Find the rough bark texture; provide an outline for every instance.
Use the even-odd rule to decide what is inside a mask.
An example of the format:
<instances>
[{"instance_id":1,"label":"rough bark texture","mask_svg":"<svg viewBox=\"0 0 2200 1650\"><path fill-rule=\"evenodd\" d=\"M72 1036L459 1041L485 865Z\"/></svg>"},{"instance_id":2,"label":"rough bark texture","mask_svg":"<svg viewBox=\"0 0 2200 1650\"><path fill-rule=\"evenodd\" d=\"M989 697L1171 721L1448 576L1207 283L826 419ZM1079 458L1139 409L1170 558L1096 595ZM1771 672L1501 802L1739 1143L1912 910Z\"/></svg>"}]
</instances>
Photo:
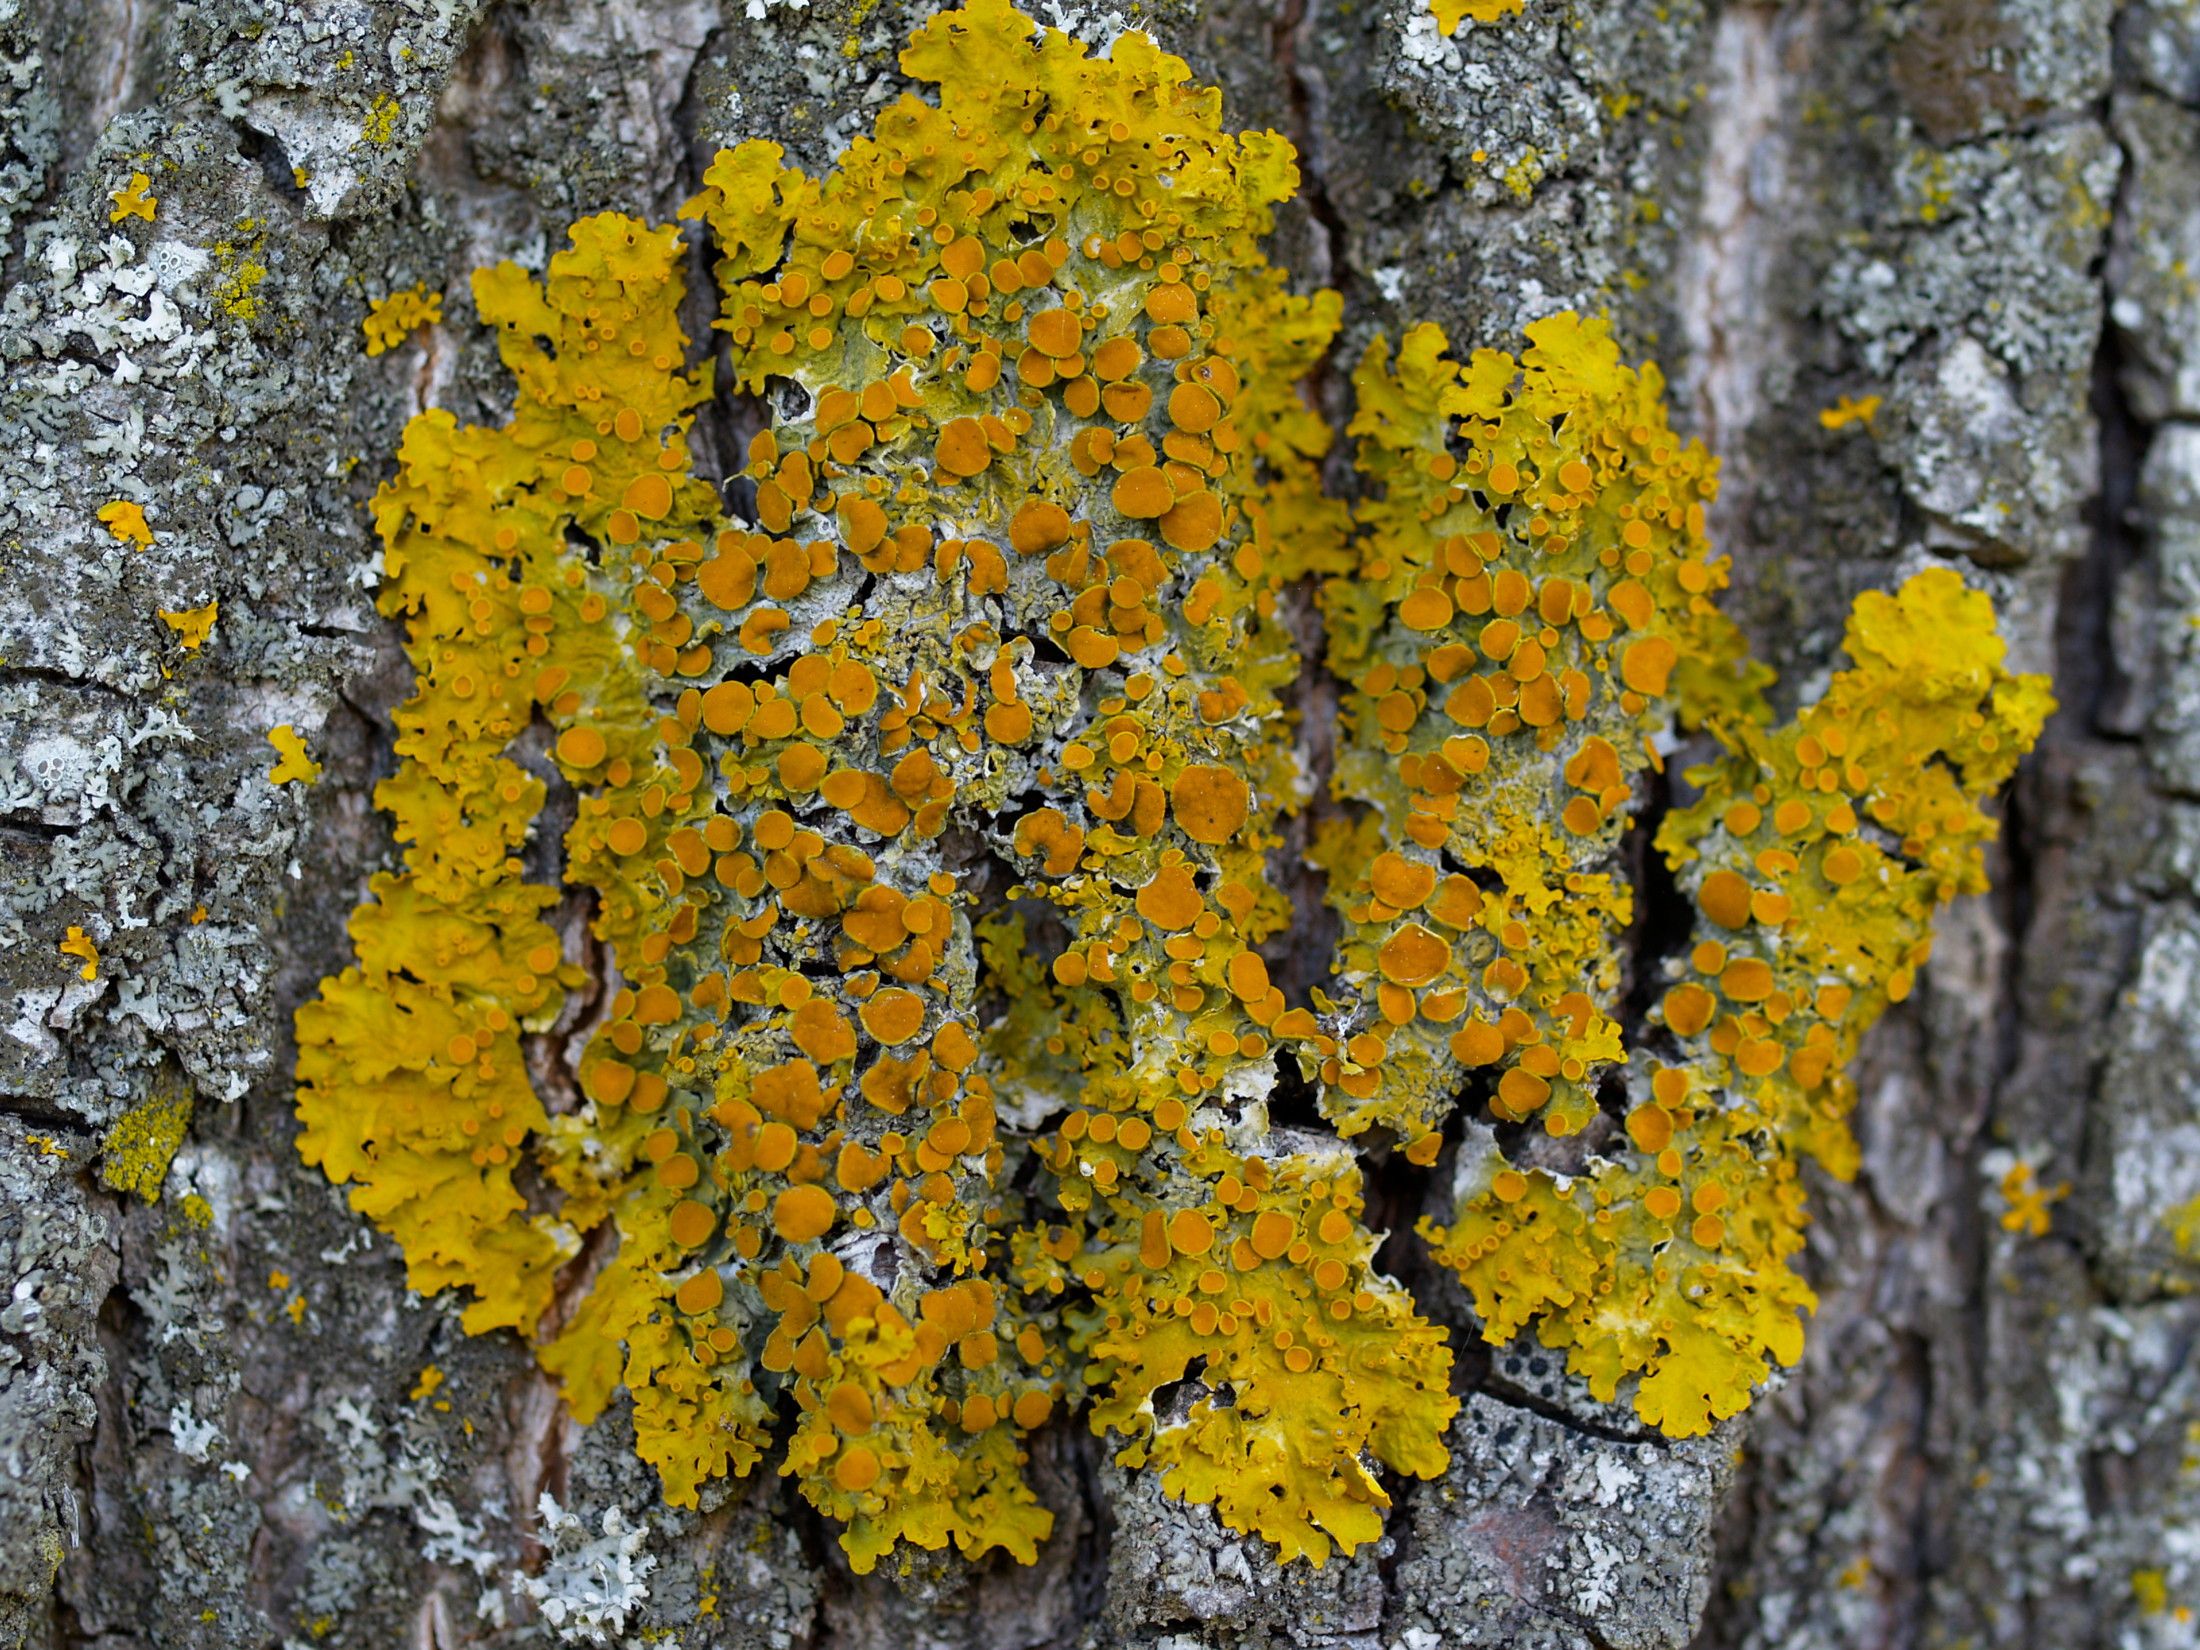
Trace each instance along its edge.
<instances>
[{"instance_id":1,"label":"rough bark texture","mask_svg":"<svg viewBox=\"0 0 2200 1650\"><path fill-rule=\"evenodd\" d=\"M1285 131L1307 166L1277 249L1301 280L1347 291L1346 362L1374 328L1436 318L1463 344L1511 346L1521 324L1563 306L1609 311L1628 351L1668 369L1680 425L1726 456L1716 538L1737 560L1745 625L1795 690L1823 671L1851 596L1942 557L1994 590L2019 668L2053 670L2063 707L2010 802L1994 897L1952 910L1923 988L1869 1044L1857 1181L1813 1184L1819 1313L1800 1369L1714 1438L1672 1446L1591 1400L1532 1346L1464 1357L1469 1393L1441 1481L1397 1485L1387 1540L1352 1560L1284 1570L1063 1423L1039 1440L1033 1473L1059 1522L1036 1570L942 1562L854 1579L823 1529L766 1473L699 1515L667 1512L614 1414L582 1433L512 1338L467 1338L291 1146L289 1014L345 953L342 922L391 844L369 801L406 673L367 590L375 549L362 509L407 417L429 403L493 421L507 390L465 298L465 271L503 255L537 259L579 213L671 214L717 145L766 134L814 170L898 88L894 51L923 4L726 0L0 1L0 1282L0 1646L372 1646L588 1642L532 1603L621 1554L643 1596L598 1642L803 1646L2158 1646L2193 1643L2200 1592L2200 1273L2162 1219L2200 1191L2200 4L2098 0L1530 0L1523 16L1446 41L1414 0L1057 8L1089 40L1143 25L1225 89L1232 121ZM419 280L450 292L445 325L378 359L358 347L366 302ZM2015 1159L2067 1194L2044 1237L2006 1228L2001 1179ZM267 785L268 727L304 730L328 772L314 787ZM130 1188L159 1153L129 1140L188 1102L191 1124L155 1203ZM215 600L216 639L187 656L155 613ZM154 546L118 544L93 513L115 498L146 505ZM149 173L157 220L109 223L112 191ZM1398 1256L1428 1309L1463 1325L1465 1302ZM1817 414L1843 395L1883 397L1875 418L1829 430ZM96 980L56 948L72 924L101 949ZM1408 1178L1375 1216L1407 1226L1422 1188ZM561 1535L534 1511L545 1488L581 1520Z\"/></svg>"}]
</instances>

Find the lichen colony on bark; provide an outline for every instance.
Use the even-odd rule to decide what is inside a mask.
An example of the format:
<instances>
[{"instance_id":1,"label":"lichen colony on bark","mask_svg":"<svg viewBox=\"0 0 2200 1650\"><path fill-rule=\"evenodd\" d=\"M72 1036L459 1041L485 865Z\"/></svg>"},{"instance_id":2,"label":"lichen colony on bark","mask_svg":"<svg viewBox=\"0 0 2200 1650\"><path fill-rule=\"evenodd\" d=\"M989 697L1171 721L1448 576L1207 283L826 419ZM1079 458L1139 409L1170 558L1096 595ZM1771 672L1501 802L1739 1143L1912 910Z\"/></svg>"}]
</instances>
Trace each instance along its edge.
<instances>
[{"instance_id":1,"label":"lichen colony on bark","mask_svg":"<svg viewBox=\"0 0 2200 1650\"><path fill-rule=\"evenodd\" d=\"M352 920L357 961L299 1013L301 1150L403 1245L415 1289L465 1288L467 1329L528 1335L581 1421L627 1391L638 1445L675 1507L766 1459L781 1406L799 1417L780 1461L864 1572L900 1543L1033 1559L1052 1522L1023 1479L1028 1434L1068 1407L1182 1499L1313 1564L1380 1537L1389 1497L1370 1465L1431 1478L1447 1466L1451 1351L1374 1259L1352 1140L1435 1164L1456 1106L1456 1221L1423 1227L1497 1345L1531 1326L1591 1387L1675 1438L1699 1435L1802 1349L1800 1160L1848 1172L1846 1060L1884 1005L1907 996L1942 902L1983 887L1984 798L2032 744L2050 706L2042 678L2007 675L1989 603L1944 569L1857 604L1846 670L1793 723L1774 729L1703 534L1716 465L1669 431L1655 369L1627 370L1601 324L1562 313L1460 363L1433 326L1372 347L1358 380L1358 507L1319 490L1327 432L1295 390L1337 328L1336 296L1292 297L1258 246L1297 175L1282 138L1224 131L1219 96L1135 32L1102 57L993 0L924 24L902 57L918 83L815 181L762 140L720 154L683 214L711 234L731 382L715 386L681 329L681 231L611 214L579 221L541 280L500 264L473 282L520 396L502 430L421 414L377 503L385 612L406 617L416 690L398 716L400 770L377 790L407 855ZM1305 786L1278 693L1302 667L1277 607L1286 584L1318 576L1343 703L1335 821L1316 850L1346 921L1334 996L1291 1007L1257 948L1294 924L1265 863ZM578 1063L579 1107L547 1111L523 1053L581 981L520 861L547 789L509 750L539 719L579 807L563 848L620 984ZM1632 911L1621 843L1677 723L1719 747L1657 844L1700 908L1699 937L1645 1021L1625 1023L1617 945ZM747 446L745 519L696 476L685 432L707 396L741 392L773 412ZM1271 1126L1280 1060L1304 1074L1344 1139ZM1491 1122L1588 1148L1565 1169L1521 1157ZM601 1230L609 1252L547 1330L561 1275ZM376 347L427 313L369 318Z\"/></svg>"}]
</instances>

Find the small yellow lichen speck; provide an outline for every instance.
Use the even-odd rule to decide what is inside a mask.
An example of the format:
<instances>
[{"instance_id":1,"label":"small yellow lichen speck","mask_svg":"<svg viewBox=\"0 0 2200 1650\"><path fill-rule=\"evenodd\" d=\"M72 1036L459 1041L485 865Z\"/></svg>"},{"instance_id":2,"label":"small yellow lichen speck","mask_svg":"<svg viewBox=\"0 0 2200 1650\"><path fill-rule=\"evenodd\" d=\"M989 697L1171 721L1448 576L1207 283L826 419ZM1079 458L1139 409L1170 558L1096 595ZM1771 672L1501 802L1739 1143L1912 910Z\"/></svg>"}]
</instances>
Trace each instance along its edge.
<instances>
[{"instance_id":1,"label":"small yellow lichen speck","mask_svg":"<svg viewBox=\"0 0 2200 1650\"><path fill-rule=\"evenodd\" d=\"M158 1202L167 1171L188 1129L193 1112L193 1095L189 1085L177 1079L160 1082L149 1097L122 1115L108 1131L101 1143L100 1167L103 1183L117 1190L136 1195L149 1204Z\"/></svg>"},{"instance_id":2,"label":"small yellow lichen speck","mask_svg":"<svg viewBox=\"0 0 2200 1650\"><path fill-rule=\"evenodd\" d=\"M1832 405L1822 409L1818 415L1820 426L1829 431L1838 431L1854 424L1861 424L1870 429L1883 398L1877 394L1854 398L1844 394Z\"/></svg>"},{"instance_id":3,"label":"small yellow lichen speck","mask_svg":"<svg viewBox=\"0 0 2200 1650\"><path fill-rule=\"evenodd\" d=\"M70 925L64 938L57 944L61 953L81 959L80 978L85 981L97 980L100 956L96 944L79 925Z\"/></svg>"},{"instance_id":4,"label":"small yellow lichen speck","mask_svg":"<svg viewBox=\"0 0 2200 1650\"><path fill-rule=\"evenodd\" d=\"M255 255L264 249L265 234L257 219L245 219L238 227L238 235L250 237L242 242L225 239L215 245L219 277L214 292L216 308L233 320L250 321L259 318L261 303L258 290L268 274L267 266Z\"/></svg>"},{"instance_id":5,"label":"small yellow lichen speck","mask_svg":"<svg viewBox=\"0 0 2200 1650\"><path fill-rule=\"evenodd\" d=\"M2163 1614L2168 1608L2168 1593L2166 1572L2160 1569L2138 1569L2131 1574L2130 1582L2134 1603L2142 1615L2151 1616Z\"/></svg>"},{"instance_id":6,"label":"small yellow lichen speck","mask_svg":"<svg viewBox=\"0 0 2200 1650\"><path fill-rule=\"evenodd\" d=\"M2173 1244L2179 1254L2188 1257L2200 1256L2200 1196L2170 1208L2162 1217L2162 1224L2169 1233Z\"/></svg>"},{"instance_id":7,"label":"small yellow lichen speck","mask_svg":"<svg viewBox=\"0 0 2200 1650\"><path fill-rule=\"evenodd\" d=\"M403 106L396 98L385 92L375 96L360 132L361 141L379 146L387 145L392 139Z\"/></svg>"},{"instance_id":8,"label":"small yellow lichen speck","mask_svg":"<svg viewBox=\"0 0 2200 1650\"><path fill-rule=\"evenodd\" d=\"M2051 1231L2051 1206L2067 1197L2072 1189L2066 1181L2048 1189L2038 1182L2031 1164L2018 1160L2001 1177L1997 1187L2005 1206L1999 1222L2004 1230L2034 1237L2044 1237Z\"/></svg>"},{"instance_id":9,"label":"small yellow lichen speck","mask_svg":"<svg viewBox=\"0 0 2200 1650\"><path fill-rule=\"evenodd\" d=\"M175 634L178 642L187 651L195 651L203 645L210 635L218 616L218 601L210 601L202 607L184 610L158 610L158 615Z\"/></svg>"},{"instance_id":10,"label":"small yellow lichen speck","mask_svg":"<svg viewBox=\"0 0 2200 1650\"><path fill-rule=\"evenodd\" d=\"M157 198L150 193L150 180L147 173L135 171L126 184L111 194L110 222L118 222L134 217L149 222L154 220Z\"/></svg>"},{"instance_id":11,"label":"small yellow lichen speck","mask_svg":"<svg viewBox=\"0 0 2200 1650\"><path fill-rule=\"evenodd\" d=\"M446 1380L445 1372L438 1366L431 1364L422 1368L416 1382L408 1395L414 1402L423 1401L433 1397L443 1386Z\"/></svg>"},{"instance_id":12,"label":"small yellow lichen speck","mask_svg":"<svg viewBox=\"0 0 2200 1650\"><path fill-rule=\"evenodd\" d=\"M96 515L116 540L147 548L154 542L154 536L146 521L142 507L133 501L115 500L101 507Z\"/></svg>"},{"instance_id":13,"label":"small yellow lichen speck","mask_svg":"<svg viewBox=\"0 0 2200 1650\"><path fill-rule=\"evenodd\" d=\"M396 291L372 303L362 323L366 353L372 358L399 347L417 329L442 322L443 294L429 291L425 283L418 283L412 288Z\"/></svg>"},{"instance_id":14,"label":"small yellow lichen speck","mask_svg":"<svg viewBox=\"0 0 2200 1650\"><path fill-rule=\"evenodd\" d=\"M1293 296L1260 248L1298 173L1283 139L1222 129L1219 96L1136 32L1102 58L995 0L923 24L901 59L916 84L817 178L761 140L718 154L681 216L710 233L729 387L763 411L730 496L694 472L687 430L715 386L682 327L682 235L613 213L581 220L539 277L503 263L472 280L517 392L502 428L421 414L375 502L385 614L404 618L415 691L396 713L398 770L375 791L405 855L351 919L356 960L298 1012L300 1149L402 1246L414 1288L467 1290L466 1330L522 1333L584 1423L626 1390L638 1445L676 1506L763 1460L787 1411L782 1472L833 1521L859 1573L906 1545L1032 1560L1052 1521L1025 1480L1026 1435L1073 1408L1174 1494L1311 1563L1380 1538L1388 1471L1436 1477L1456 1406L1446 1337L1375 1264L1358 1159L1337 1137L1268 1125L1280 1056L1312 1072L1342 1134L1388 1129L1426 1166L1455 1093L1558 1138L1597 1127L1600 1085L1642 1091L1602 1179L1483 1163L1438 1253L1462 1272L1493 1341L1535 1322L1604 1397L1637 1374L1643 1415L1677 1434L1741 1407L1767 1353L1795 1355L1801 1155L1841 1164L1839 1063L1879 1002L1906 989L1936 900L1976 883L1977 797L2030 741L2045 694L2001 673L1989 615L1950 573L1859 604L1849 673L1791 728L1768 733L1759 671L1711 602L1726 573L1702 542L1713 463L1667 431L1655 371L1628 371L1600 326L1562 315L1461 366L1432 327L1369 353L1354 427L1371 496L1354 517L1318 487L1329 432L1296 391L1338 328L1336 295ZM1348 685L1338 790L1366 810L1319 845L1347 917L1337 1000L1292 1007L1261 951L1293 918L1266 864L1305 785L1282 692L1301 669L1278 596L1320 571L1335 669ZM1726 811L1678 816L1660 845L1727 937L1679 983L1655 1023L1656 1075L1622 1045L1619 943L1632 914L1619 839L1675 713L1727 752L1697 781ZM548 802L545 760L574 797L560 875L588 897L611 986L577 1066L580 1102L553 1115L531 1086L527 1048L587 982L520 859ZM556 1280L598 1233L605 1262L546 1332Z\"/></svg>"},{"instance_id":15,"label":"small yellow lichen speck","mask_svg":"<svg viewBox=\"0 0 2200 1650\"><path fill-rule=\"evenodd\" d=\"M1447 37L1456 35L1462 24L1469 19L1478 23L1492 23L1524 11L1526 0L1428 0L1430 9L1436 20L1440 32Z\"/></svg>"},{"instance_id":16,"label":"small yellow lichen speck","mask_svg":"<svg viewBox=\"0 0 2200 1650\"><path fill-rule=\"evenodd\" d=\"M310 758L303 738L287 723L268 731L267 740L278 753L278 761L268 774L271 783L279 785L295 782L310 784L318 780L322 771L321 766Z\"/></svg>"}]
</instances>

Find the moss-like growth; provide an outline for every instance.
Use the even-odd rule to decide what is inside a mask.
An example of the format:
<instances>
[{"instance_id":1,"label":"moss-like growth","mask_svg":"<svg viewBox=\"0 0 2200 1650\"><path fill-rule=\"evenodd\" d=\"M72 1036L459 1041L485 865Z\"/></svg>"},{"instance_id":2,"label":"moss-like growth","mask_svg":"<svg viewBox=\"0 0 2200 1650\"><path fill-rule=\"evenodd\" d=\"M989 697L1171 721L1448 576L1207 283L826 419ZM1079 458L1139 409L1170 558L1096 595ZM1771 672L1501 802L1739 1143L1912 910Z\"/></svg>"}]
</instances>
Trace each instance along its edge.
<instances>
[{"instance_id":1,"label":"moss-like growth","mask_svg":"<svg viewBox=\"0 0 2200 1650\"><path fill-rule=\"evenodd\" d=\"M158 1203L168 1170L186 1134L193 1114L193 1095L188 1083L163 1077L147 1097L116 1120L100 1143L100 1172L104 1184L151 1204Z\"/></svg>"}]
</instances>

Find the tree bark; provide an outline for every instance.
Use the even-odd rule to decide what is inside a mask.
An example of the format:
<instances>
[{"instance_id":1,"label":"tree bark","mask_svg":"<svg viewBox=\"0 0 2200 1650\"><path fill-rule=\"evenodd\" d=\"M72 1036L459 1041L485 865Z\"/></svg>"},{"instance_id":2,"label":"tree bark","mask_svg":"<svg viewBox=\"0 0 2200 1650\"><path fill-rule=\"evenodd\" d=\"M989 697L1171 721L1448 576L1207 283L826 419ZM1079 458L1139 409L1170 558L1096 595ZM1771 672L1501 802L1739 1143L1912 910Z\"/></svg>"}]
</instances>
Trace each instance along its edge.
<instances>
[{"instance_id":1,"label":"tree bark","mask_svg":"<svg viewBox=\"0 0 2200 1650\"><path fill-rule=\"evenodd\" d=\"M0 976L0 1278L0 1644L108 1649L642 1643L705 1647L1868 1647L2193 1645L2200 1594L2200 1262L2165 1217L2200 1198L2200 35L2192 0L1546 0L1447 40L1418 0L1234 0L1041 8L1094 46L1143 27L1224 92L1228 124L1283 132L1305 173L1274 240L1297 285L1344 292L1346 327L1310 391L1340 429L1366 339L1431 318L1464 354L1564 307L1609 314L1628 358L1664 366L1677 427L1724 458L1712 537L1737 566L1733 609L1792 699L1823 685L1853 596L1942 561L1993 593L2016 668L2052 672L2061 709L2007 801L1992 895L1950 908L1920 989L1867 1042L1855 1181L1814 1176L1808 1273L1821 1299L1801 1365L1710 1438L1668 1444L1528 1341L1479 1352L1465 1300L1395 1242L1382 1257L1453 1330L1465 1387L1444 1477L1394 1483L1385 1540L1316 1570L1171 1499L1069 1419L1036 1436L1031 1473L1057 1524L1035 1567L939 1559L854 1577L825 1525L765 1469L698 1513L666 1508L618 1409L580 1429L515 1336L462 1334L455 1304L408 1294L399 1256L294 1149L291 1013L349 954L343 923L393 844L371 801L409 671L372 599L370 498L409 416L431 405L494 424L511 390L465 295L468 271L508 256L536 266L576 217L608 209L668 221L719 147L768 136L814 174L905 84L895 60L926 0L438 0L282 8L256 0L0 0ZM607 1539L629 1565L634 1603L615 1627L548 1621L518 1579L578 1565ZM359 347L368 302L417 283L449 293L442 325L371 359ZM2015 1163L2063 1196L2041 1235L2004 1221ZM305 734L320 783L270 787L269 727ZM1311 666L1299 692L1316 764L1334 691ZM124 544L95 513L117 499L143 505L154 543ZM161 617L212 603L214 636L187 654ZM1407 1179L1375 1213L1404 1234L1429 1186ZM159 199L152 223L111 217L135 172ZM1307 875L1307 979L1330 937ZM546 1488L586 1529L560 1536L536 1512ZM706 409L697 446L733 451L731 419ZM96 978L58 945L74 927L98 947ZM1821 421L1842 397L1880 399L1869 418Z\"/></svg>"}]
</instances>

